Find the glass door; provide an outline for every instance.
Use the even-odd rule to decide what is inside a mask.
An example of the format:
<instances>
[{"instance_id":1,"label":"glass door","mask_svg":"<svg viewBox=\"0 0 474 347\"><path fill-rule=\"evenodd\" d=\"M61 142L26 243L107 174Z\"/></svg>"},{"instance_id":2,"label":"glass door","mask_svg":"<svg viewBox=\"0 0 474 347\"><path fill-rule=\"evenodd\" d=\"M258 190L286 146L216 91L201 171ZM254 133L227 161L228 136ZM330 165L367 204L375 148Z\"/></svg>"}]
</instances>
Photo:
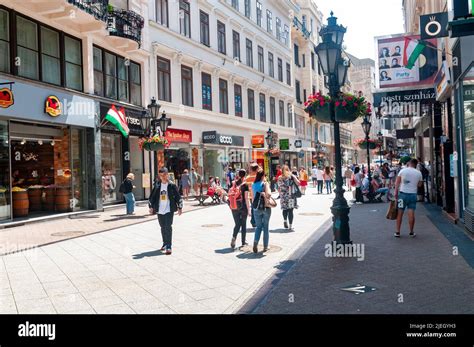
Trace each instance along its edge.
<instances>
[{"instance_id":1,"label":"glass door","mask_svg":"<svg viewBox=\"0 0 474 347\"><path fill-rule=\"evenodd\" d=\"M143 169L143 151L139 147L138 143L139 139L138 137L130 137L130 172L135 175L134 185L137 187L133 190L136 200L144 200L144 192L142 179Z\"/></svg>"},{"instance_id":2,"label":"glass door","mask_svg":"<svg viewBox=\"0 0 474 347\"><path fill-rule=\"evenodd\" d=\"M87 183L87 177L85 151L83 150L85 147L85 140L84 131L79 129L71 129L71 152L72 174L72 186L73 190L72 207L73 211L77 211L87 209L88 205L87 202L88 198Z\"/></svg>"},{"instance_id":3,"label":"glass door","mask_svg":"<svg viewBox=\"0 0 474 347\"><path fill-rule=\"evenodd\" d=\"M10 178L9 142L8 121L0 121L0 221L7 220L11 219Z\"/></svg>"}]
</instances>

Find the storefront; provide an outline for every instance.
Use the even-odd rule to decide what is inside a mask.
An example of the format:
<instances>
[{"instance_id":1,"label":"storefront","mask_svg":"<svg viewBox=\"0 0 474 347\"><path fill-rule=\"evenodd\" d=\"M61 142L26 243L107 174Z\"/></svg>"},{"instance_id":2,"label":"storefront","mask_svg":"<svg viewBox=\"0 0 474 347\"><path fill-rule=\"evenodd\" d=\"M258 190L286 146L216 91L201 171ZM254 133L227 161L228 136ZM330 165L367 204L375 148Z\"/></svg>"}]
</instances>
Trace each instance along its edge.
<instances>
[{"instance_id":1,"label":"storefront","mask_svg":"<svg viewBox=\"0 0 474 347\"><path fill-rule=\"evenodd\" d=\"M135 200L141 200L145 199L145 191L143 186L150 182L144 182L143 177L145 170L144 152L139 147L139 138L143 136L140 119L143 110L139 109L126 108L116 104L114 106L118 111L122 111L125 115L130 132L128 138L124 137L115 126L103 120L113 105L114 104L100 103L101 129L101 151L102 191L102 198L103 204L111 204L123 202L123 196L119 191L120 184L129 173L133 173L135 177L134 185L137 187L134 190Z\"/></svg>"},{"instance_id":2,"label":"storefront","mask_svg":"<svg viewBox=\"0 0 474 347\"><path fill-rule=\"evenodd\" d=\"M192 131L188 130L167 128L166 137L170 143L170 147L162 151L155 152L157 153L158 168L165 167L169 170L171 180L177 182L185 170L191 171L191 168L195 160L193 161L193 155L196 156L195 152L191 149L192 137Z\"/></svg>"},{"instance_id":3,"label":"storefront","mask_svg":"<svg viewBox=\"0 0 474 347\"><path fill-rule=\"evenodd\" d=\"M291 149L294 148L294 143L292 144L290 140L291 139L281 139L280 142L280 164L282 165L286 165L290 167L290 169L297 166L298 164L298 153L295 151Z\"/></svg>"},{"instance_id":4,"label":"storefront","mask_svg":"<svg viewBox=\"0 0 474 347\"><path fill-rule=\"evenodd\" d=\"M263 169L265 165L265 136L263 135L252 135L251 141L252 149L252 160L253 162L257 162Z\"/></svg>"},{"instance_id":5,"label":"storefront","mask_svg":"<svg viewBox=\"0 0 474 347\"><path fill-rule=\"evenodd\" d=\"M12 79L6 80L0 77L0 173L0 221L6 221L31 218L61 213L98 208L98 202L93 198L98 191L93 183L95 176L95 117L96 109L94 100L82 96L47 87Z\"/></svg>"},{"instance_id":6,"label":"storefront","mask_svg":"<svg viewBox=\"0 0 474 347\"><path fill-rule=\"evenodd\" d=\"M202 133L202 142L204 146L204 178L207 183L210 177L220 177L222 186L226 187L226 173L229 168L233 169L237 171L240 169L247 169L247 165L249 162L249 153L248 149L244 148L244 137L242 136L226 135L220 134L215 131L206 131Z\"/></svg>"}]
</instances>

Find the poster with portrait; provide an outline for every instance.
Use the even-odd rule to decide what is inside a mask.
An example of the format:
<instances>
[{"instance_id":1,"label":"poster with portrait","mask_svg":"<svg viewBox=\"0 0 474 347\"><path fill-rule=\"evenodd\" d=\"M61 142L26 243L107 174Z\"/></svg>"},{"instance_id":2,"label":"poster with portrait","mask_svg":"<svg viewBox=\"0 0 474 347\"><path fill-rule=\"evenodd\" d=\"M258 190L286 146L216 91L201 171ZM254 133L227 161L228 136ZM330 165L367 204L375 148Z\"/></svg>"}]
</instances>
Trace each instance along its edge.
<instances>
[{"instance_id":1,"label":"poster with portrait","mask_svg":"<svg viewBox=\"0 0 474 347\"><path fill-rule=\"evenodd\" d=\"M377 55L376 64L377 75L376 76L378 88L416 87L419 86L433 85L438 69L438 52L436 39L426 40L426 46L417 60L413 68L409 69L404 66L404 61L405 55L410 53L407 46L409 42L419 42L421 36L392 35L390 36L380 37L376 38Z\"/></svg>"}]
</instances>

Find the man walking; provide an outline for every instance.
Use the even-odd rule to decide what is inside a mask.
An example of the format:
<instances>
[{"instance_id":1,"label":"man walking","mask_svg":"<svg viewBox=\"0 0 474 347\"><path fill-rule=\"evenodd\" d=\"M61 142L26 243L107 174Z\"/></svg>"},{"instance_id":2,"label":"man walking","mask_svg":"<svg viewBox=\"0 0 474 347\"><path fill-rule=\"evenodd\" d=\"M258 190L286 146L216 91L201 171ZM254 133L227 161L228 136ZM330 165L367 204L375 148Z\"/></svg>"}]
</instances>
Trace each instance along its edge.
<instances>
[{"instance_id":1,"label":"man walking","mask_svg":"<svg viewBox=\"0 0 474 347\"><path fill-rule=\"evenodd\" d=\"M250 203L254 202L253 201L253 195L252 186L255 181L256 176L259 169L259 165L256 163L252 163L250 166L250 171L247 177L245 178L244 183L248 186L249 190ZM256 226L255 216L252 207L251 216L251 224L254 229Z\"/></svg>"},{"instance_id":2,"label":"man walking","mask_svg":"<svg viewBox=\"0 0 474 347\"><path fill-rule=\"evenodd\" d=\"M160 251L166 251L166 255L171 255L172 251L172 226L174 213L178 212L179 217L182 213L183 205L183 200L179 193L178 187L173 183L170 182L168 169L164 167L159 170L160 181L156 185L151 194L149 201L150 214L157 213L163 240L163 245Z\"/></svg>"},{"instance_id":3,"label":"man walking","mask_svg":"<svg viewBox=\"0 0 474 347\"><path fill-rule=\"evenodd\" d=\"M316 166L313 166L313 167L311 171L311 176L312 180L313 188L316 188L317 184L317 174L318 170Z\"/></svg>"},{"instance_id":4,"label":"man walking","mask_svg":"<svg viewBox=\"0 0 474 347\"><path fill-rule=\"evenodd\" d=\"M348 189L348 191L352 191L352 187L351 182L353 176L353 172L350 167L351 166L347 166L347 167L344 174L345 176L346 185Z\"/></svg>"},{"instance_id":5,"label":"man walking","mask_svg":"<svg viewBox=\"0 0 474 347\"><path fill-rule=\"evenodd\" d=\"M397 202L398 211L397 220L397 232L393 235L399 239L401 226L405 209L408 209L409 226L410 230L409 236L413 237L417 236L414 232L415 218L415 214L417 199L417 190L423 183L423 178L421 172L416 169L418 162L416 159L412 159L408 164L408 166L400 171L396 180L395 189L395 199Z\"/></svg>"}]
</instances>

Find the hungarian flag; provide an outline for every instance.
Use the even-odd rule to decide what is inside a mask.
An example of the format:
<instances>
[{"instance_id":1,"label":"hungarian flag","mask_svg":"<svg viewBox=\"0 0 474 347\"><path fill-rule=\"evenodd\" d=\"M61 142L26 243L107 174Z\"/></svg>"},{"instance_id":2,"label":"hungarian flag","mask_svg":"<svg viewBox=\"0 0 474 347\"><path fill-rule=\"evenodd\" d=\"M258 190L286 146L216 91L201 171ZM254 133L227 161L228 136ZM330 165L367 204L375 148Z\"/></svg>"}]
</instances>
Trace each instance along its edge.
<instances>
[{"instance_id":1,"label":"hungarian flag","mask_svg":"<svg viewBox=\"0 0 474 347\"><path fill-rule=\"evenodd\" d=\"M129 134L130 129L129 131L125 114L125 111L123 107L118 112L114 105L112 105L104 119L108 121L114 125L123 135L123 136L127 138Z\"/></svg>"},{"instance_id":2,"label":"hungarian flag","mask_svg":"<svg viewBox=\"0 0 474 347\"><path fill-rule=\"evenodd\" d=\"M420 55L423 51L425 49L426 45L424 42L411 39L407 37L405 37L404 55L403 60L403 65L408 69L412 69L414 66Z\"/></svg>"}]
</instances>

